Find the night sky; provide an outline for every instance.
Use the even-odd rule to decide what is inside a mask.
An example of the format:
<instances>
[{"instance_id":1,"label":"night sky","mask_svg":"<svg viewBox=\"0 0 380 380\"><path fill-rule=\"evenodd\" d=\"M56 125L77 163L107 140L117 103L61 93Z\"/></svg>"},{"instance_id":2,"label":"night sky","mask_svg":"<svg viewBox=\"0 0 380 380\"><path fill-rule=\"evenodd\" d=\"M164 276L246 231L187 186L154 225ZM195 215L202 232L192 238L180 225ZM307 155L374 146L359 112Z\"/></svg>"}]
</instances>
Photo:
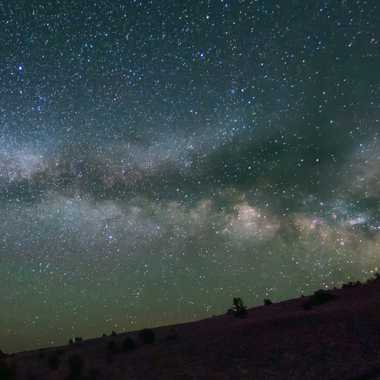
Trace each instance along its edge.
<instances>
[{"instance_id":1,"label":"night sky","mask_svg":"<svg viewBox=\"0 0 380 380\"><path fill-rule=\"evenodd\" d=\"M264 298L280 300L372 276L380 267L380 3L376 0L312 0L196 0L166 1L75 0L47 1L0 1L0 348L6 352L66 343L72 336L94 337L102 334L199 319L226 312L234 296L241 296L248 306L261 304Z\"/></svg>"}]
</instances>

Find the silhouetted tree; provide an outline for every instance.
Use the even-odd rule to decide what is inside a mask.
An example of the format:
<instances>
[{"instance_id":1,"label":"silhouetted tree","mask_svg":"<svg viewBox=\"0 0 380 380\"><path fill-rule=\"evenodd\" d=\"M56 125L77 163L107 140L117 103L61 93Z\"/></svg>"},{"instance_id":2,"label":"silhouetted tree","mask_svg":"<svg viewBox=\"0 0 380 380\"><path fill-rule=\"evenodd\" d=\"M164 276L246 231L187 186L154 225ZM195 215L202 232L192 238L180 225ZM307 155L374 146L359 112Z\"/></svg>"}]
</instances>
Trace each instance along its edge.
<instances>
[{"instance_id":1,"label":"silhouetted tree","mask_svg":"<svg viewBox=\"0 0 380 380\"><path fill-rule=\"evenodd\" d=\"M324 304L333 300L337 297L327 290L321 289L319 290L318 290L311 296L309 298L303 305L304 310L309 310L314 306L318 306Z\"/></svg>"},{"instance_id":2,"label":"silhouetted tree","mask_svg":"<svg viewBox=\"0 0 380 380\"><path fill-rule=\"evenodd\" d=\"M247 309L242 300L240 297L237 297L233 298L233 307L227 311L229 312L227 313L232 313L235 317L242 318L244 318L247 314Z\"/></svg>"},{"instance_id":3,"label":"silhouetted tree","mask_svg":"<svg viewBox=\"0 0 380 380\"><path fill-rule=\"evenodd\" d=\"M344 283L342 286L342 288L350 288L355 287L355 283L351 281L350 282Z\"/></svg>"},{"instance_id":4,"label":"silhouetted tree","mask_svg":"<svg viewBox=\"0 0 380 380\"><path fill-rule=\"evenodd\" d=\"M268 306L272 304L272 301L269 299L264 299L264 305Z\"/></svg>"}]
</instances>

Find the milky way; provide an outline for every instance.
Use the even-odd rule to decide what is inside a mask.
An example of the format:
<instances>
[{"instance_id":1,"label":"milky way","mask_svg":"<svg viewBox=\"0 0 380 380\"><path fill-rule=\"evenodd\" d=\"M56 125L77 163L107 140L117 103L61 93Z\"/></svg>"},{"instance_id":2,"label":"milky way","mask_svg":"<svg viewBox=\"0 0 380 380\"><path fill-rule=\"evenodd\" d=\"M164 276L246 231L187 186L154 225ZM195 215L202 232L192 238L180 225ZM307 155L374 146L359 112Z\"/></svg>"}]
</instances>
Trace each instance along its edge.
<instances>
[{"instance_id":1,"label":"milky way","mask_svg":"<svg viewBox=\"0 0 380 380\"><path fill-rule=\"evenodd\" d=\"M57 1L0 2L0 348L11 351L65 343L73 336L94 337L113 330L122 331L198 319L227 311L233 296L240 296L250 306L261 304L264 298L280 300L372 276L380 266L380 44L379 30L380 8L376 1L227 0L175 1Z\"/></svg>"}]
</instances>

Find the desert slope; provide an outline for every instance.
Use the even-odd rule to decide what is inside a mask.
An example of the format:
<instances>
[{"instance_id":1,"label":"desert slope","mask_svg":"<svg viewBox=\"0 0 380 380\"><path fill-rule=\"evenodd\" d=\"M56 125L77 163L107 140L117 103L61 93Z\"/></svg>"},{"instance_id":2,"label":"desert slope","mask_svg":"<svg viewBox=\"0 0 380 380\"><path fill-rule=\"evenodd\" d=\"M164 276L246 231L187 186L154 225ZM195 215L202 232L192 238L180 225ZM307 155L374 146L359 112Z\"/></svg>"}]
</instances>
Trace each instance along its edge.
<instances>
[{"instance_id":1,"label":"desert slope","mask_svg":"<svg viewBox=\"0 0 380 380\"><path fill-rule=\"evenodd\" d=\"M380 280L372 280L366 284L329 291L335 297L328 302L305 309L304 305L310 299L306 297L249 309L246 318L238 318L228 314L200 321L155 329L155 342L151 344L142 342L137 332L94 339L64 347L20 353L3 359L3 368L6 364L9 369L0 371L0 377L31 380L56 379L194 379L334 379L341 380L380 379ZM135 349L124 342L127 336L133 339L136 344Z\"/></svg>"}]
</instances>

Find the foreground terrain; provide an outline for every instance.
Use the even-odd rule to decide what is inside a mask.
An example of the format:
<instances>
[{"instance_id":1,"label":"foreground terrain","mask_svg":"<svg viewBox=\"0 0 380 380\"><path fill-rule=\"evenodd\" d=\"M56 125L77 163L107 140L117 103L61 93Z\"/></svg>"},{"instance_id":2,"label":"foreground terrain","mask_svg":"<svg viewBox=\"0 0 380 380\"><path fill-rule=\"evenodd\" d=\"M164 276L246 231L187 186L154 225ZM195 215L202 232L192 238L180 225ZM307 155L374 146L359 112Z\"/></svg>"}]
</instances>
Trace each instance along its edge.
<instances>
[{"instance_id":1,"label":"foreground terrain","mask_svg":"<svg viewBox=\"0 0 380 380\"><path fill-rule=\"evenodd\" d=\"M216 379L220 380L235 379L330 379L349 380L380 379L380 280L376 279L362 285L356 284L333 290L313 298L306 297L249 309L245 318L236 318L232 313L200 321L155 329L142 336L138 332L109 336L76 343L63 347L27 352L4 356L1 360L0 379L25 379L30 380L59 379L142 379L146 380L155 379Z\"/></svg>"}]
</instances>

